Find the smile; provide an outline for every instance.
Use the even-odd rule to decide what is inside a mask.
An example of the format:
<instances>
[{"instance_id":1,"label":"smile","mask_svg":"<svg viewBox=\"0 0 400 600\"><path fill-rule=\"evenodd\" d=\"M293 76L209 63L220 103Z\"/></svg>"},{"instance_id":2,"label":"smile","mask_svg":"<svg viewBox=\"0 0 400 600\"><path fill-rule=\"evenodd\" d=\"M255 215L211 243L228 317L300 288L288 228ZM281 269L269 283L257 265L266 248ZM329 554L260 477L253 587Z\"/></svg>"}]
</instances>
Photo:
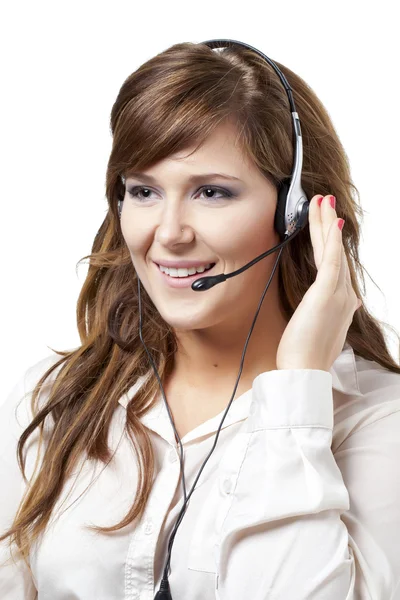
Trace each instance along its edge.
<instances>
[{"instance_id":1,"label":"smile","mask_svg":"<svg viewBox=\"0 0 400 600\"><path fill-rule=\"evenodd\" d=\"M169 275L160 269L159 265L153 263L158 272L162 279L162 281L171 287L176 288L190 287L193 282L202 277L206 276L210 273L214 274L213 271L216 265L216 263L212 266L201 273L196 272L195 274L189 275L177 276ZM187 269L183 270L187 273Z\"/></svg>"}]
</instances>

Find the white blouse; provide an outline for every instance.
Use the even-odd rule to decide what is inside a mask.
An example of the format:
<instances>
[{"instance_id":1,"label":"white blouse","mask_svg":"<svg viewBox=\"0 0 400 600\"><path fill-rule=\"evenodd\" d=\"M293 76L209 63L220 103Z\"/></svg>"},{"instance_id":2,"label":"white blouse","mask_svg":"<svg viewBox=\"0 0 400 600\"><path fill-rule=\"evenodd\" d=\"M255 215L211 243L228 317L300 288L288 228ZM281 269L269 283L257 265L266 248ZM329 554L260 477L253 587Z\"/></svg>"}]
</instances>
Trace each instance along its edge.
<instances>
[{"instance_id":1,"label":"white blouse","mask_svg":"<svg viewBox=\"0 0 400 600\"><path fill-rule=\"evenodd\" d=\"M224 421L216 447L200 476L173 543L169 578L172 600L400 600L400 376L355 355L347 343L329 372L309 369L269 371L256 376L250 389L234 400ZM141 523L104 536L84 529L84 525L113 525L122 518L133 502L137 480L136 458L129 438L124 432L127 402L145 379L141 377L119 401L108 436L111 450L119 449L109 467L82 460L82 472L77 468L65 486L46 531L32 547L30 562L33 578L15 549L16 564L0 566L0 600L153 600L159 588L167 556L167 543L183 504L183 491L180 479L179 447L160 392L157 405L141 419L149 430L155 451L156 473L150 499ZM31 419L30 400L32 387L48 367L60 357L52 353L26 371L0 407L0 534L10 526L25 487L16 459L16 443ZM225 410L182 437L187 494L212 446ZM37 450L38 430L28 440L27 477L32 476ZM0 543L0 565L9 557L8 539Z\"/></svg>"}]
</instances>

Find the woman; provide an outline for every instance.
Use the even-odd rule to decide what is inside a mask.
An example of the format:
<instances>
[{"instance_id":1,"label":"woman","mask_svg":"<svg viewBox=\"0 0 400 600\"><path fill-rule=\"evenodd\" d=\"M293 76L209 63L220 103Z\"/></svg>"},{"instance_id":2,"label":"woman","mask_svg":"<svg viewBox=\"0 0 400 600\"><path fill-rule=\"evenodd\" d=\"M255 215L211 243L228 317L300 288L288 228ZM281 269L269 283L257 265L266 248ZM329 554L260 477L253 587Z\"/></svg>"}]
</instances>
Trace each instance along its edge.
<instances>
[{"instance_id":1,"label":"woman","mask_svg":"<svg viewBox=\"0 0 400 600\"><path fill-rule=\"evenodd\" d=\"M302 128L304 156L301 182L309 201L309 225L285 246L254 327L234 400L221 424L235 382L246 337L276 257L273 253L244 272L201 294L193 292L190 266L208 275L232 272L280 242L274 223L279 186L290 175L293 162L293 131L287 95L274 70L250 50L230 46L218 53L203 44L180 43L148 60L124 82L111 112L112 146L105 189L110 209L93 243L89 271L78 301L79 349L55 352L27 370L0 409L0 486L7 492L1 503L0 597L10 600L39 598L93 600L153 598L161 584L171 537L190 489L198 479L174 539L170 565L169 585L173 599L284 599L400 599L400 567L396 543L400 529L400 368L390 356L381 324L362 306L358 276L364 278L358 258L360 208L355 201L346 153L324 107L302 78L277 62L291 86ZM165 393L166 405L149 359L155 362ZM25 465L21 453L29 437ZM11 558L5 541L14 542ZM208 460L199 480L198 473L208 455Z\"/></svg>"}]
</instances>

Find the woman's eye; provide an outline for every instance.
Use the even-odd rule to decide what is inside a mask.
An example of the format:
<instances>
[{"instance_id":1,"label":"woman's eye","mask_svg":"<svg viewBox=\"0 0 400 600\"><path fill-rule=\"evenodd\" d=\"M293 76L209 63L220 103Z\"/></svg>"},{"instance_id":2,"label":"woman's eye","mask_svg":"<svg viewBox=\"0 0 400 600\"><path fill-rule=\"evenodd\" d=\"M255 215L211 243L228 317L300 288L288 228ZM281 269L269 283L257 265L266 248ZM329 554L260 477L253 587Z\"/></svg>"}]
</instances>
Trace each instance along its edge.
<instances>
[{"instance_id":1,"label":"woman's eye","mask_svg":"<svg viewBox=\"0 0 400 600\"><path fill-rule=\"evenodd\" d=\"M147 192L151 192L152 191L147 188L143 187L135 187L128 190L128 194L132 197L134 197L139 198L137 197L143 198L138 194L141 193L143 189L144 190ZM145 196L145 198L148 198L148 196Z\"/></svg>"},{"instance_id":2,"label":"woman's eye","mask_svg":"<svg viewBox=\"0 0 400 600\"><path fill-rule=\"evenodd\" d=\"M204 190L204 192L209 193L209 192L214 193L216 192L222 194L221 198L222 197L232 197L232 193L231 193L226 190L219 188L218 188L211 186L203 186L205 187L201 188L201 194ZM209 199L214 199L214 196L206 195L205 197Z\"/></svg>"},{"instance_id":3,"label":"woman's eye","mask_svg":"<svg viewBox=\"0 0 400 600\"><path fill-rule=\"evenodd\" d=\"M207 195L204 197L211 200L215 199L219 199L222 197L231 197L234 195L227 190L226 190L212 186L204 186L198 191L203 193L203 190L206 194L210 194L212 195ZM142 186L136 186L127 191L131 197L142 199L149 199L151 195L146 195L152 193L152 190L146 187ZM216 192L222 194L222 196L216 198L213 194ZM142 192L144 192L145 196L141 196Z\"/></svg>"}]
</instances>

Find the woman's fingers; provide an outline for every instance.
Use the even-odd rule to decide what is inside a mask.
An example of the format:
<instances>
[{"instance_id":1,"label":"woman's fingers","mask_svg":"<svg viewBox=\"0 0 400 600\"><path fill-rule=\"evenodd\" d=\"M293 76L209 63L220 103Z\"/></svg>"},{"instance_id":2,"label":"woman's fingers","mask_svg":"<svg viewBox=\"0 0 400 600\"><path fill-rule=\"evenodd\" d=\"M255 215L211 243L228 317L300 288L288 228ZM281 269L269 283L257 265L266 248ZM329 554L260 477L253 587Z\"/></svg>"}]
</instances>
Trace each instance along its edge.
<instances>
[{"instance_id":1,"label":"woman's fingers","mask_svg":"<svg viewBox=\"0 0 400 600\"><path fill-rule=\"evenodd\" d=\"M314 261L318 270L321 263L325 244L324 234L322 224L322 217L321 210L318 204L319 199L324 198L319 194L311 199L309 210L309 224L310 234L314 255Z\"/></svg>"},{"instance_id":2,"label":"woman's fingers","mask_svg":"<svg viewBox=\"0 0 400 600\"><path fill-rule=\"evenodd\" d=\"M322 196L321 194L317 194L311 199L309 210L309 219L310 235L313 247L315 264L319 273L323 261L325 253L329 264L328 269L324 275L319 277L319 281L324 280L324 288L327 292L332 294L341 289L351 296L356 297L352 285L347 257L344 249L342 233L338 226L339 219L336 211L336 207L331 202L331 195ZM362 302L357 298L358 305Z\"/></svg>"}]
</instances>

